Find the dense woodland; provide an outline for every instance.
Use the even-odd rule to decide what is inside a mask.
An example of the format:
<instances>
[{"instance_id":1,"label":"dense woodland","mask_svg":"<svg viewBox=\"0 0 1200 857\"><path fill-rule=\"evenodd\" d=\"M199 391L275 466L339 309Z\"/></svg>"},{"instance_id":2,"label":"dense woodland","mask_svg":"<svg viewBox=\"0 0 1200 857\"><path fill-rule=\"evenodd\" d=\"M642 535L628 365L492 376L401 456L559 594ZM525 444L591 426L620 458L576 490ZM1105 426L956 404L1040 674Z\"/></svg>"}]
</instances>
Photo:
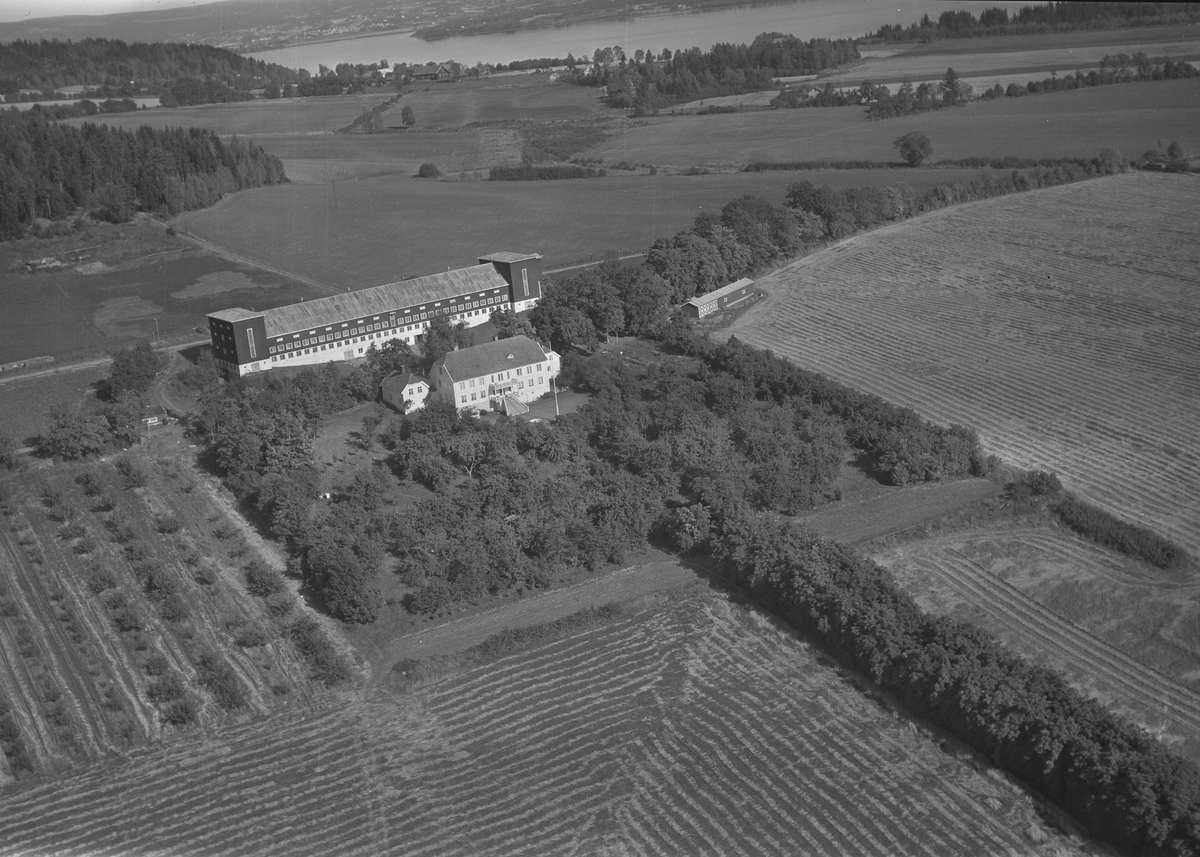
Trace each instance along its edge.
<instances>
[{"instance_id":1,"label":"dense woodland","mask_svg":"<svg viewBox=\"0 0 1200 857\"><path fill-rule=\"evenodd\" d=\"M77 41L41 40L37 42L20 40L0 45L0 95L15 93L19 89L51 90L68 86L108 87L117 95L157 94L170 83L182 77L217 83L234 90L248 90L273 85L297 84L312 77L308 71L292 69L239 55L230 51L202 44L180 43L132 43L100 38L90 38Z\"/></svg>"},{"instance_id":2,"label":"dense woodland","mask_svg":"<svg viewBox=\"0 0 1200 857\"><path fill-rule=\"evenodd\" d=\"M927 14L918 22L908 25L886 25L867 37L887 41L915 41L926 42L942 39L1126 28L1200 22L1200 3L1153 2L1072 2L1054 2L1027 5L1014 13L997 7L981 10L978 16L968 10L944 11L934 22Z\"/></svg>"},{"instance_id":3,"label":"dense woodland","mask_svg":"<svg viewBox=\"0 0 1200 857\"><path fill-rule=\"evenodd\" d=\"M87 123L74 127L49 121L38 111L0 110L0 241L22 237L38 218L57 222L85 213L103 221L125 222L137 211L174 213L209 206L229 192L286 181L281 161L252 142L236 137L225 143L215 133L197 128L154 129L145 125L133 132Z\"/></svg>"},{"instance_id":4,"label":"dense woodland","mask_svg":"<svg viewBox=\"0 0 1200 857\"><path fill-rule=\"evenodd\" d=\"M571 80L582 85L607 87L609 103L614 107L633 108L635 113L651 113L661 108L693 100L769 89L775 77L812 74L841 65L859 56L854 40L811 39L807 42L783 33L762 33L750 45L718 43L708 51L695 48L657 53L638 49L629 57L620 47L597 49L590 65L577 67Z\"/></svg>"}]
</instances>

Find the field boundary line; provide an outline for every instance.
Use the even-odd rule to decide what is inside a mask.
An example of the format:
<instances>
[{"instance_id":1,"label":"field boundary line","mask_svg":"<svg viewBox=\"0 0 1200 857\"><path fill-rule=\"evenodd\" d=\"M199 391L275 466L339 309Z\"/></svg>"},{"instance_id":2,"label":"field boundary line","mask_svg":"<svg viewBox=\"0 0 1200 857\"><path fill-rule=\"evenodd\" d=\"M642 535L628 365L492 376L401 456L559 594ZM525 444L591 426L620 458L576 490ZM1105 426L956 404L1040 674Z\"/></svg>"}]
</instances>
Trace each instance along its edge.
<instances>
[{"instance_id":1,"label":"field boundary line","mask_svg":"<svg viewBox=\"0 0 1200 857\"><path fill-rule=\"evenodd\" d=\"M312 286L331 295L341 293L342 290L323 282L269 265L259 261L235 253L197 236L181 228L176 234L181 238L203 249L235 262L244 264ZM168 225L160 221L154 220L165 229Z\"/></svg>"}]
</instances>

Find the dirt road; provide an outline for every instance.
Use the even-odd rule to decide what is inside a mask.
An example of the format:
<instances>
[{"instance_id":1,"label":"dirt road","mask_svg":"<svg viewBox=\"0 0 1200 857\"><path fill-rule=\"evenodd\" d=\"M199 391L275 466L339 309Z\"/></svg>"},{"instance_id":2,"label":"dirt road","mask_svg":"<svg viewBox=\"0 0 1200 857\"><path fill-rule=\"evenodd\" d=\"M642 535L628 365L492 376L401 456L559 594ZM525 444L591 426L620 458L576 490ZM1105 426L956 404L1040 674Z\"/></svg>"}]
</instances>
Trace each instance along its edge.
<instances>
[{"instance_id":1,"label":"dirt road","mask_svg":"<svg viewBox=\"0 0 1200 857\"><path fill-rule=\"evenodd\" d=\"M489 636L507 628L522 627L553 621L586 608L635 598L699 581L700 577L695 570L679 562L661 561L621 569L599 578L590 579L568 587L547 591L523 600L507 603L483 612L455 619L396 638L380 656L372 659L376 664L370 683L377 684L386 678L395 663L406 658L423 658L460 651L480 643Z\"/></svg>"},{"instance_id":2,"label":"dirt road","mask_svg":"<svg viewBox=\"0 0 1200 857\"><path fill-rule=\"evenodd\" d=\"M840 505L820 510L799 520L823 537L850 544L856 544L916 526L926 521L939 518L967 504L999 495L1003 490L1001 484L987 479L966 479L952 482L918 486L872 498L853 505Z\"/></svg>"}]
</instances>

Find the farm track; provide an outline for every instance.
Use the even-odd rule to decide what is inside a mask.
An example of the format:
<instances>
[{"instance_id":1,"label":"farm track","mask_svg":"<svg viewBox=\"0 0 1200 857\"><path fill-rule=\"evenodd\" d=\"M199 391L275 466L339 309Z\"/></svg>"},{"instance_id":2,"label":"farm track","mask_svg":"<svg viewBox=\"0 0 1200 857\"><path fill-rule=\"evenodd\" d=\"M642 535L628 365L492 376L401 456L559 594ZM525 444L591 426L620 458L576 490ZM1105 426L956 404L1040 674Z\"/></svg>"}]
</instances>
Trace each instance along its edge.
<instances>
[{"instance_id":1,"label":"farm track","mask_svg":"<svg viewBox=\"0 0 1200 857\"><path fill-rule=\"evenodd\" d=\"M255 259L235 253L197 236L181 228L177 233L179 237L201 248L224 258L300 282L309 285L322 291L329 295L337 294L340 290L326 283L286 270L276 267Z\"/></svg>"},{"instance_id":2,"label":"farm track","mask_svg":"<svg viewBox=\"0 0 1200 857\"><path fill-rule=\"evenodd\" d=\"M923 855L1031 853L1023 832L1037 822L1032 802L1014 787L961 762L873 703L792 637L755 613L706 591L511 657L399 698L378 692L312 717L278 716L136 751L122 764L0 794L0 855L81 851L97 854L164 853L175 855L430 855L594 854L831 855ZM1075 854L1070 842L1052 834L1045 853Z\"/></svg>"},{"instance_id":3,"label":"farm track","mask_svg":"<svg viewBox=\"0 0 1200 857\"><path fill-rule=\"evenodd\" d=\"M746 311L727 331L749 342L942 422L975 426L988 450L1021 467L1055 469L1067 484L1093 502L1128 519L1145 523L1200 554L1200 460L1196 413L1200 411L1200 349L1192 332L1200 310L1200 244L1194 240L1199 182L1192 178L1131 174L955 207L855 238L780 269L759 282L773 298Z\"/></svg>"},{"instance_id":4,"label":"farm track","mask_svg":"<svg viewBox=\"0 0 1200 857\"><path fill-rule=\"evenodd\" d=\"M997 496L1003 490L998 483L984 479L967 479L954 482L915 486L876 497L854 504L841 504L796 519L823 537L851 544L857 544L934 520L971 503Z\"/></svg>"},{"instance_id":5,"label":"farm track","mask_svg":"<svg viewBox=\"0 0 1200 857\"><path fill-rule=\"evenodd\" d=\"M1200 693L1182 685L1066 620L993 575L960 551L948 546L960 537L951 536L929 540L920 546L920 565L978 609L1000 622L1023 640L1022 646L1031 644L1055 663L1067 664L1072 672L1111 687L1131 704L1146 706L1186 730L1192 736L1200 736Z\"/></svg>"}]
</instances>

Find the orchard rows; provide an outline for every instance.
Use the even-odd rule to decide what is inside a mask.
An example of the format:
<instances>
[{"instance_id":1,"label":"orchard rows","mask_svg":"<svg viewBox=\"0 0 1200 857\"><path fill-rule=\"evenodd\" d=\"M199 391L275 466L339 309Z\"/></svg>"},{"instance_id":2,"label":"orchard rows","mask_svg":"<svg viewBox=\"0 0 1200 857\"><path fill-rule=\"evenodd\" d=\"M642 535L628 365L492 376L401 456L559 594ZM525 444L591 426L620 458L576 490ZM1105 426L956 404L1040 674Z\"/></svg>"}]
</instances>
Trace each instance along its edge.
<instances>
[{"instance_id":1,"label":"orchard rows","mask_svg":"<svg viewBox=\"0 0 1200 857\"><path fill-rule=\"evenodd\" d=\"M400 697L379 695L306 720L278 717L139 752L122 766L91 771L0 798L0 855L82 848L96 855L127 853L440 855L579 854L863 855L1029 853L1036 848L1022 835L1035 817L1031 801L1014 787L960 762L877 705L769 621L712 594L655 608Z\"/></svg>"},{"instance_id":2,"label":"orchard rows","mask_svg":"<svg viewBox=\"0 0 1200 857\"><path fill-rule=\"evenodd\" d=\"M1200 344L1194 325L1200 314L1200 241L1195 240L1200 201L1195 182L1184 177L1131 174L959 206L861 236L788 266L759 282L772 297L747 311L729 331L750 344L771 349L806 367L915 410L938 423L962 423L978 430L985 447L1016 466L1056 470L1069 488L1127 519L1148 525L1200 556L1200 393Z\"/></svg>"}]
</instances>

